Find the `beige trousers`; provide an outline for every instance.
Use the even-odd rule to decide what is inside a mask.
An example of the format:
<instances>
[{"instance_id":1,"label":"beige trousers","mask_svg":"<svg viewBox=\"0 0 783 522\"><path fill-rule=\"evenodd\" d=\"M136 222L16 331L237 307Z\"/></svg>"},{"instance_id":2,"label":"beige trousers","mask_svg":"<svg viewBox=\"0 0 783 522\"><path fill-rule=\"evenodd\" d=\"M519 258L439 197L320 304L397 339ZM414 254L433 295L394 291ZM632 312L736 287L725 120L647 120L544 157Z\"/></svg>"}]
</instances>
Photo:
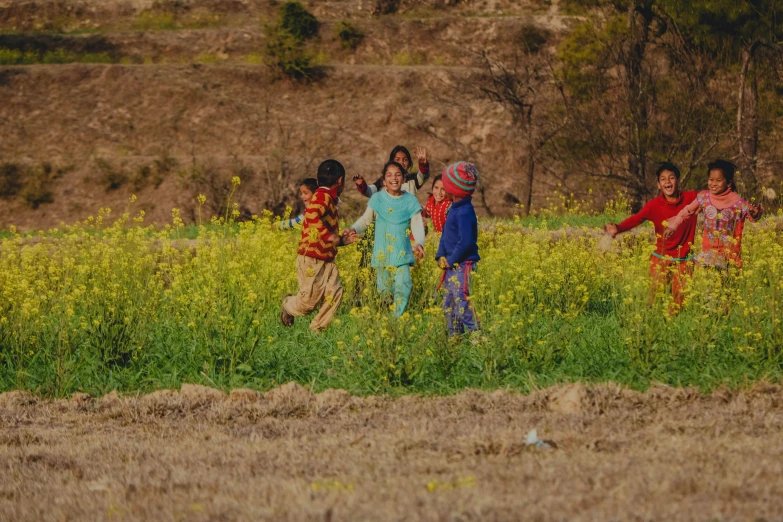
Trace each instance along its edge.
<instances>
[{"instance_id":1,"label":"beige trousers","mask_svg":"<svg viewBox=\"0 0 783 522\"><path fill-rule=\"evenodd\" d=\"M327 328L333 319L342 300L344 290L341 284L337 267L333 261L325 261L299 255L296 262L297 276L299 287L298 295L286 297L283 302L283 307L285 311L294 317L308 315L323 301L319 311L310 323L311 330L318 332Z\"/></svg>"}]
</instances>

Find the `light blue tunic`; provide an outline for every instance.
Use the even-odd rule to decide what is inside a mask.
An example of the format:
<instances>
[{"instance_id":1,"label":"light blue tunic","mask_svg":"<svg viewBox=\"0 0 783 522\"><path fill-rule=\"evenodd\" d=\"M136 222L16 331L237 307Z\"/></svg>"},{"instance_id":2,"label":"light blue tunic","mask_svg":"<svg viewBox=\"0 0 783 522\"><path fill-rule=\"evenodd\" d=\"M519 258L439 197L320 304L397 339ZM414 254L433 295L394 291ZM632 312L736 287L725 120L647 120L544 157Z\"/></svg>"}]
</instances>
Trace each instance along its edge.
<instances>
[{"instance_id":1,"label":"light blue tunic","mask_svg":"<svg viewBox=\"0 0 783 522\"><path fill-rule=\"evenodd\" d=\"M416 213L421 212L421 206L416 197L404 191L400 197L390 196L385 190L371 196L368 206L377 214L375 221L375 236L372 263L372 267L396 267L415 264L415 260L410 239L410 220Z\"/></svg>"}]
</instances>

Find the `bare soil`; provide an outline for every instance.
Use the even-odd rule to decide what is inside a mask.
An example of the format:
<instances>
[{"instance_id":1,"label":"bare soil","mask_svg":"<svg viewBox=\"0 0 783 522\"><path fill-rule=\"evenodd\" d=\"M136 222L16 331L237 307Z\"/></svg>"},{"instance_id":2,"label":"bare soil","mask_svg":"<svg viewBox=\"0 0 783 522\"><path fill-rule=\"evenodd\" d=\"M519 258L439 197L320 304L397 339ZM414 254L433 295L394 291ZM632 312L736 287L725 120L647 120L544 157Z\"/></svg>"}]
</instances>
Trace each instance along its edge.
<instances>
[{"instance_id":1,"label":"bare soil","mask_svg":"<svg viewBox=\"0 0 783 522\"><path fill-rule=\"evenodd\" d=\"M185 385L181 391L161 391L135 398L74 396L71 400L44 401L20 392L0 394L0 520L650 520L780 520L783 509L783 387L761 385L744 392L719 391L707 396L691 390L654 387L643 394L609 385L556 387L525 396L504 392L467 391L453 397L355 397L336 389L317 394L291 383L263 394L237 389L229 395L208 388ZM525 445L526 435L532 428L557 448L539 448Z\"/></svg>"}]
</instances>

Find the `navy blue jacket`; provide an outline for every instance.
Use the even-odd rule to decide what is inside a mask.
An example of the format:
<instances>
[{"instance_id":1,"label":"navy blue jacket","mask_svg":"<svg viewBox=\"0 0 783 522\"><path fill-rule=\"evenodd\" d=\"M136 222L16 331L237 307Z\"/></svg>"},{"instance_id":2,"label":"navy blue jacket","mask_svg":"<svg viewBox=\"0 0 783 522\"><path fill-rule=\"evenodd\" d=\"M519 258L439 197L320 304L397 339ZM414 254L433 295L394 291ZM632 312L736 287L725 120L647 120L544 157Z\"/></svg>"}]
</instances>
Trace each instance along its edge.
<instances>
[{"instance_id":1,"label":"navy blue jacket","mask_svg":"<svg viewBox=\"0 0 783 522\"><path fill-rule=\"evenodd\" d=\"M477 245L478 233L477 217L472 202L472 198L468 197L452 204L448 212L437 253L436 258L446 257L447 262L450 267L467 261L478 262L480 258Z\"/></svg>"}]
</instances>

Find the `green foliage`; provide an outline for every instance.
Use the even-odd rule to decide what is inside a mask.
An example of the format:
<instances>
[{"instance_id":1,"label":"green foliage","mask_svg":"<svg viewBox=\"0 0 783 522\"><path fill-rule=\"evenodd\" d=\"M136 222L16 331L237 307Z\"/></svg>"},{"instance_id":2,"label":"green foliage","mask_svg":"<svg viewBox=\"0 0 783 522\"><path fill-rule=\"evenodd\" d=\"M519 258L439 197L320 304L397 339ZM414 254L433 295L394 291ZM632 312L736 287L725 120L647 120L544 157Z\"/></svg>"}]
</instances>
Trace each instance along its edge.
<instances>
[{"instance_id":1,"label":"green foliage","mask_svg":"<svg viewBox=\"0 0 783 522\"><path fill-rule=\"evenodd\" d=\"M355 50L364 38L364 33L359 29L347 21L342 21L337 25L336 32L337 37L341 42L342 46L346 49Z\"/></svg>"},{"instance_id":2,"label":"green foliage","mask_svg":"<svg viewBox=\"0 0 783 522\"><path fill-rule=\"evenodd\" d=\"M132 29L139 31L155 31L174 30L178 28L175 14L170 12L164 12L146 11L139 14L133 22Z\"/></svg>"},{"instance_id":3,"label":"green foliage","mask_svg":"<svg viewBox=\"0 0 783 522\"><path fill-rule=\"evenodd\" d=\"M318 34L320 23L315 16L311 13L299 2L285 2L281 8L281 15L279 25L280 28L286 31L299 41L303 41L312 38Z\"/></svg>"},{"instance_id":4,"label":"green foliage","mask_svg":"<svg viewBox=\"0 0 783 522\"><path fill-rule=\"evenodd\" d=\"M94 162L99 173L98 180L107 192L118 189L128 181L129 177L128 173L123 168L117 168L109 163L107 160L100 158Z\"/></svg>"},{"instance_id":5,"label":"green foliage","mask_svg":"<svg viewBox=\"0 0 783 522\"><path fill-rule=\"evenodd\" d=\"M45 64L89 63L116 63L115 59L109 52L85 53L80 54L63 49L48 50L44 52L31 50L23 51L15 49L0 48L0 65L22 65Z\"/></svg>"},{"instance_id":6,"label":"green foliage","mask_svg":"<svg viewBox=\"0 0 783 522\"><path fill-rule=\"evenodd\" d=\"M26 174L25 182L20 195L34 210L38 208L43 204L54 202L54 195L51 189L54 176L52 166L46 162Z\"/></svg>"},{"instance_id":7,"label":"green foliage","mask_svg":"<svg viewBox=\"0 0 783 522\"><path fill-rule=\"evenodd\" d=\"M287 31L279 27L268 28L265 50L268 65L278 70L283 74L293 79L310 81L318 77L319 69L315 62L315 55L303 46L301 42Z\"/></svg>"}]
</instances>

